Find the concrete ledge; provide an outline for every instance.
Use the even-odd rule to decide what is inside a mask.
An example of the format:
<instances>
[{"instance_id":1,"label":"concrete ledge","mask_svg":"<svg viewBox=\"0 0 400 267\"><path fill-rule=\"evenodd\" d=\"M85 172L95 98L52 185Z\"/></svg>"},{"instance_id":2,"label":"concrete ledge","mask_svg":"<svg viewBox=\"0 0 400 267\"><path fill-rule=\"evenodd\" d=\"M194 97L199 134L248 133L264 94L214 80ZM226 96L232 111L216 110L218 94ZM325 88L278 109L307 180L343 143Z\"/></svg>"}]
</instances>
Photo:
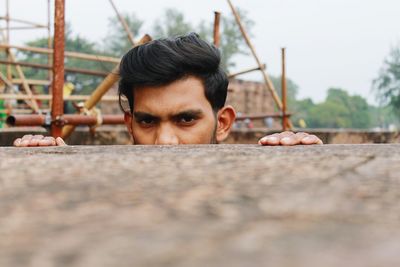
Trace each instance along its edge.
<instances>
[{"instance_id":1,"label":"concrete ledge","mask_svg":"<svg viewBox=\"0 0 400 267\"><path fill-rule=\"evenodd\" d=\"M353 144L376 143L400 143L400 134L397 132L381 132L357 130L319 129L321 130L309 129L305 129L304 131L314 134L321 138L325 144ZM124 126L100 126L94 133L90 133L87 127L78 128L66 142L71 145L114 145L131 144L131 140L129 135ZM233 130L228 138L224 143L229 144L256 144L260 138L268 134L274 133L277 131L270 131L261 128L259 129L239 129ZM29 127L24 128L13 128L0 130L0 146L12 146L13 140L26 134L48 134L46 130L39 127L35 128Z\"/></svg>"},{"instance_id":2,"label":"concrete ledge","mask_svg":"<svg viewBox=\"0 0 400 267\"><path fill-rule=\"evenodd\" d=\"M400 203L400 145L337 145L285 147L262 147L255 145L206 145L202 146L93 146L38 148L0 148L0 266L249 266L348 266L400 266Z\"/></svg>"}]
</instances>

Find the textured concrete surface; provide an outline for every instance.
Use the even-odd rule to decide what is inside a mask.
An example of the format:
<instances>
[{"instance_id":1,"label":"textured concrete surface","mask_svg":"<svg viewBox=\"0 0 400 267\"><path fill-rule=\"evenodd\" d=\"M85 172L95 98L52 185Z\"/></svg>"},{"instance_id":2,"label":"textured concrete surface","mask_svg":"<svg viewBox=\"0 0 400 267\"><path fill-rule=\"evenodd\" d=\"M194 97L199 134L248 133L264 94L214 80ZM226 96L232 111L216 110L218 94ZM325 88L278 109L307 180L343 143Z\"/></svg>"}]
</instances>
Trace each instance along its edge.
<instances>
[{"instance_id":1,"label":"textured concrete surface","mask_svg":"<svg viewBox=\"0 0 400 267\"><path fill-rule=\"evenodd\" d=\"M42 148L0 148L0 266L256 266L353 266L400 266L400 145L330 145L306 147L261 147L254 145L216 145L212 146L146 147L138 146L110 146Z\"/></svg>"}]
</instances>

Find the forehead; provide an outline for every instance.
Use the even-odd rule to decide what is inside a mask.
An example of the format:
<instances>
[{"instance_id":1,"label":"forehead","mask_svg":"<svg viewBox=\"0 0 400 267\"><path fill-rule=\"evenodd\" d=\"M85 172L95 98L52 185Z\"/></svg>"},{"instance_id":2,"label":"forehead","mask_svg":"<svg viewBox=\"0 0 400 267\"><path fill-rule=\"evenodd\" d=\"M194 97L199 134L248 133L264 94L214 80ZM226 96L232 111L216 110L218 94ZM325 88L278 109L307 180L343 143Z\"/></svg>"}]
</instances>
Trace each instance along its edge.
<instances>
[{"instance_id":1,"label":"forehead","mask_svg":"<svg viewBox=\"0 0 400 267\"><path fill-rule=\"evenodd\" d=\"M157 86L149 86L138 88L134 91L134 111L148 112L157 115L166 115L170 113L175 113L187 109L200 109L204 111L213 109L205 96L204 86L202 80L193 76L189 76L183 79L175 81L167 85Z\"/></svg>"}]
</instances>

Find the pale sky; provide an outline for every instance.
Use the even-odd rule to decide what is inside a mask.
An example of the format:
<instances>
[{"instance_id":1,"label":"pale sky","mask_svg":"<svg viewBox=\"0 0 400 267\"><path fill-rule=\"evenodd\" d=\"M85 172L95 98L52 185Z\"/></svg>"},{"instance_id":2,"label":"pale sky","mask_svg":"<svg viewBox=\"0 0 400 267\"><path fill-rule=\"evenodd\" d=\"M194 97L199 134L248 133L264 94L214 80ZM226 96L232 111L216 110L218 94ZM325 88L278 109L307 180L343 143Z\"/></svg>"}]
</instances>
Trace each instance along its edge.
<instances>
[{"instance_id":1,"label":"pale sky","mask_svg":"<svg viewBox=\"0 0 400 267\"><path fill-rule=\"evenodd\" d=\"M310 97L317 101L324 100L328 87L341 87L366 97L371 104L375 102L371 89L371 81L376 77L384 59L391 47L400 42L400 0L232 0L235 5L247 10L249 16L255 21L253 43L262 61L266 63L270 74L280 76L280 48L284 46L287 50L287 75L300 86L299 98ZM203 0L199 1L185 0L114 0L119 10L125 12L135 12L138 17L146 22L142 30L151 32L153 22L161 15L166 8L176 8L184 13L187 19L195 24L201 20L213 21L213 10L221 11L223 16L232 16L226 0ZM72 25L73 31L93 41L101 41L107 32L108 17L114 16L114 12L107 0L66 0L66 18ZM47 0L10 0L11 15L16 18L46 23ZM45 31L26 31L12 32L11 39L13 43L20 44L33 38L45 35ZM255 67L256 63L251 56L237 57L237 70ZM261 80L259 72L241 78ZM5 0L0 0L0 16L4 14Z\"/></svg>"}]
</instances>

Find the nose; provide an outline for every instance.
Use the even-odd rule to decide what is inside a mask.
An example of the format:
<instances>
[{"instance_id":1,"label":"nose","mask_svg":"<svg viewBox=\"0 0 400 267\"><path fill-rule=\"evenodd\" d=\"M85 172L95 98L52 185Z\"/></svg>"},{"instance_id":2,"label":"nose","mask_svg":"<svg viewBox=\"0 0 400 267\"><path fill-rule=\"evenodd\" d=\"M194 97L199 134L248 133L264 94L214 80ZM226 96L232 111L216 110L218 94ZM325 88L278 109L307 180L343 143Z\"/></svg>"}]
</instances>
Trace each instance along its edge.
<instances>
[{"instance_id":1,"label":"nose","mask_svg":"<svg viewBox=\"0 0 400 267\"><path fill-rule=\"evenodd\" d=\"M177 145L179 144L179 140L174 131L173 127L167 124L163 125L164 124L161 124L157 132L157 136L155 142L156 145Z\"/></svg>"}]
</instances>

